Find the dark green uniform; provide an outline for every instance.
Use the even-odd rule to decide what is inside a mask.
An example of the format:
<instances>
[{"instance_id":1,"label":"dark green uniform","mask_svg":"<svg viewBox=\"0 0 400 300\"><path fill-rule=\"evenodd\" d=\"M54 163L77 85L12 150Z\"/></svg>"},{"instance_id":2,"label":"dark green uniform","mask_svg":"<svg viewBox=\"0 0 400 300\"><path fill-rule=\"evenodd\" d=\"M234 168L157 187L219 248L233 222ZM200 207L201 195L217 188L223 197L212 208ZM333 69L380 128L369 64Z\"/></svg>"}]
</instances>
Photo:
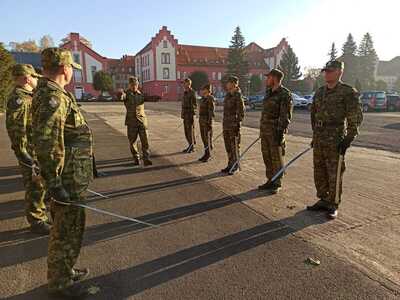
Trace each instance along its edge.
<instances>
[{"instance_id":1,"label":"dark green uniform","mask_svg":"<svg viewBox=\"0 0 400 300\"><path fill-rule=\"evenodd\" d=\"M225 146L228 158L228 168L232 167L239 157L240 143L240 129L241 123L244 118L244 103L240 89L236 89L235 91L227 93L224 99L223 126L223 134Z\"/></svg>"},{"instance_id":2,"label":"dark green uniform","mask_svg":"<svg viewBox=\"0 0 400 300\"><path fill-rule=\"evenodd\" d=\"M316 93L314 97L311 112L311 120L313 132L314 166L314 179L318 198L325 202L327 207L338 208L341 200L342 188L342 177L345 170L345 162L341 167L341 174L339 180L339 194L336 198L336 187L339 158L338 144L345 138L352 141L358 134L359 127L363 119L361 105L358 92L353 87L340 82L334 88L330 89L326 86L320 88Z\"/></svg>"},{"instance_id":3,"label":"dark green uniform","mask_svg":"<svg viewBox=\"0 0 400 300\"><path fill-rule=\"evenodd\" d=\"M137 148L137 137L139 136L141 143L143 156L144 160L149 158L149 147L147 133L147 128L148 124L147 119L144 108L144 97L140 91L134 92L131 90L127 90L123 98L124 104L126 108L126 113L125 124L127 127L127 133L131 152L135 160L139 159L139 154Z\"/></svg>"},{"instance_id":4,"label":"dark green uniform","mask_svg":"<svg viewBox=\"0 0 400 300\"><path fill-rule=\"evenodd\" d=\"M266 169L266 176L269 181L284 165L284 159L286 143L285 138L292 115L292 109L293 103L291 93L287 88L281 86L276 90L268 89L263 102L263 108L260 125L261 148L264 162ZM281 177L274 183L278 186L281 186Z\"/></svg>"},{"instance_id":5,"label":"dark green uniform","mask_svg":"<svg viewBox=\"0 0 400 300\"><path fill-rule=\"evenodd\" d=\"M25 191L26 211L27 221L33 226L39 223L47 222L46 209L44 201L46 193L42 182L39 178L33 179L32 169L30 166L35 158L32 141L32 92L26 90L20 87L16 87L12 93L7 103L6 118L6 126L12 147L20 165Z\"/></svg>"},{"instance_id":6,"label":"dark green uniform","mask_svg":"<svg viewBox=\"0 0 400 300\"><path fill-rule=\"evenodd\" d=\"M183 119L185 136L189 146L194 146L192 145L196 144L195 137L194 116L196 115L197 104L195 92L193 89L188 89L190 90L185 91L183 97L182 103L181 118Z\"/></svg>"},{"instance_id":7,"label":"dark green uniform","mask_svg":"<svg viewBox=\"0 0 400 300\"><path fill-rule=\"evenodd\" d=\"M83 202L85 193L93 177L92 160L92 133L73 96L52 80L47 80L46 84L41 83L40 87L34 95L34 100L38 105L33 117L33 133L35 150L38 158L42 176L51 195L56 201ZM54 215L54 222L50 234L48 253L48 287L51 292L63 290L73 284L73 269L80 252L85 224L85 210L79 207L64 205L55 202L51 210ZM47 48L42 53L42 65L46 68L62 65L70 65L77 67L73 62L71 52L57 48ZM63 195L60 190L64 191Z\"/></svg>"},{"instance_id":8,"label":"dark green uniform","mask_svg":"<svg viewBox=\"0 0 400 300\"><path fill-rule=\"evenodd\" d=\"M213 96L209 95L208 97L204 97L200 100L199 111L199 124L201 136L204 146L206 150L212 149L212 121L214 117L215 103L214 105L215 100Z\"/></svg>"}]
</instances>

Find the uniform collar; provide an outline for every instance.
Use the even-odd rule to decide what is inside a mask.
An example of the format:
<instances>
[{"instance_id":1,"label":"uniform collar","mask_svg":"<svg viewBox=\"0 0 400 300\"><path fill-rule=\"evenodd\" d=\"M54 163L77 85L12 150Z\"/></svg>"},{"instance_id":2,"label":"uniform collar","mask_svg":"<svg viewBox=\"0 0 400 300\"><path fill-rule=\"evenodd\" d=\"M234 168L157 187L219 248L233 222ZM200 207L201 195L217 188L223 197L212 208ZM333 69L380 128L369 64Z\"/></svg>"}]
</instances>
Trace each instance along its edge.
<instances>
[{"instance_id":1,"label":"uniform collar","mask_svg":"<svg viewBox=\"0 0 400 300\"><path fill-rule=\"evenodd\" d=\"M342 85L343 83L342 81L338 81L338 82L334 88L329 89L327 85L325 87L325 92L330 92L335 91L338 87Z\"/></svg>"},{"instance_id":2,"label":"uniform collar","mask_svg":"<svg viewBox=\"0 0 400 300\"><path fill-rule=\"evenodd\" d=\"M140 90L135 91L135 92L130 89L128 89L129 92L135 95L141 95L141 94Z\"/></svg>"},{"instance_id":3,"label":"uniform collar","mask_svg":"<svg viewBox=\"0 0 400 300\"><path fill-rule=\"evenodd\" d=\"M22 87L18 86L15 87L15 92L17 93L21 93L29 95L33 95L33 92L32 91L28 91L28 90Z\"/></svg>"},{"instance_id":4,"label":"uniform collar","mask_svg":"<svg viewBox=\"0 0 400 300\"><path fill-rule=\"evenodd\" d=\"M59 84L52 80L47 78L47 87L51 89L51 90L63 92L63 93L67 94L66 90L59 85Z\"/></svg>"}]
</instances>

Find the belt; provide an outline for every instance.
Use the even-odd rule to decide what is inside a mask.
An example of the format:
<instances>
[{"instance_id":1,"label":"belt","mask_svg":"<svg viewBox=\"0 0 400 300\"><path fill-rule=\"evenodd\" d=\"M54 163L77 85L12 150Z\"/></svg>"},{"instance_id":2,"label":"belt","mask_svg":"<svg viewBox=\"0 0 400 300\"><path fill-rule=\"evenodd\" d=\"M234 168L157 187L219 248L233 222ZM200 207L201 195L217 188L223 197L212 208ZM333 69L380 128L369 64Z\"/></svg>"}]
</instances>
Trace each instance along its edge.
<instances>
[{"instance_id":1,"label":"belt","mask_svg":"<svg viewBox=\"0 0 400 300\"><path fill-rule=\"evenodd\" d=\"M337 127L344 126L344 124L342 123L328 122L324 122L320 120L319 120L315 122L315 127L323 128L330 127Z\"/></svg>"}]
</instances>

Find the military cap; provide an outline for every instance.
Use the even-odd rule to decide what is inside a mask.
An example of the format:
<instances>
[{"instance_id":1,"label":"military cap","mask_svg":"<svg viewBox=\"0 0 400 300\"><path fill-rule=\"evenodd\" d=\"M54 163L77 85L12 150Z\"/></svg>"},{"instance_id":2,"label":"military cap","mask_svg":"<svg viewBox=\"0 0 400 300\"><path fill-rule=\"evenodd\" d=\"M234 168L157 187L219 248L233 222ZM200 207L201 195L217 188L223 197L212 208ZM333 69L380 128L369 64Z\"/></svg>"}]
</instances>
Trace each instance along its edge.
<instances>
[{"instance_id":1,"label":"military cap","mask_svg":"<svg viewBox=\"0 0 400 300\"><path fill-rule=\"evenodd\" d=\"M55 47L50 47L52 48L47 48L42 51L41 55L42 65L44 69L50 69L56 67L65 65L69 65L76 69L81 69L81 66L73 61L72 55L70 51L69 50Z\"/></svg>"},{"instance_id":2,"label":"military cap","mask_svg":"<svg viewBox=\"0 0 400 300\"><path fill-rule=\"evenodd\" d=\"M264 75L268 77L268 76L272 76L278 79L278 80L282 80L284 78L284 74L281 70L277 69L273 68L275 69L272 69L267 73Z\"/></svg>"},{"instance_id":3,"label":"military cap","mask_svg":"<svg viewBox=\"0 0 400 300\"><path fill-rule=\"evenodd\" d=\"M332 60L332 61L327 62L325 66L322 70L323 72L329 70L333 70L338 69L343 70L344 68L344 63L340 61L336 60Z\"/></svg>"},{"instance_id":4,"label":"military cap","mask_svg":"<svg viewBox=\"0 0 400 300\"><path fill-rule=\"evenodd\" d=\"M187 78L183 80L184 83L188 83L191 84L192 82L193 81L189 78Z\"/></svg>"},{"instance_id":5,"label":"military cap","mask_svg":"<svg viewBox=\"0 0 400 300\"><path fill-rule=\"evenodd\" d=\"M32 65L28 64L17 64L13 66L12 71L12 75L15 77L21 76L25 76L29 75L35 77L42 77L41 75L36 72Z\"/></svg>"},{"instance_id":6,"label":"military cap","mask_svg":"<svg viewBox=\"0 0 400 300\"><path fill-rule=\"evenodd\" d=\"M239 82L239 78L236 76L230 76L227 81L231 83L238 84Z\"/></svg>"},{"instance_id":7,"label":"military cap","mask_svg":"<svg viewBox=\"0 0 400 300\"><path fill-rule=\"evenodd\" d=\"M139 82L138 78L134 76L130 76L128 80L128 81L130 84L133 83L138 83Z\"/></svg>"},{"instance_id":8,"label":"military cap","mask_svg":"<svg viewBox=\"0 0 400 300\"><path fill-rule=\"evenodd\" d=\"M205 84L202 88L202 90L207 90L211 92L212 86L211 88L211 84Z\"/></svg>"}]
</instances>

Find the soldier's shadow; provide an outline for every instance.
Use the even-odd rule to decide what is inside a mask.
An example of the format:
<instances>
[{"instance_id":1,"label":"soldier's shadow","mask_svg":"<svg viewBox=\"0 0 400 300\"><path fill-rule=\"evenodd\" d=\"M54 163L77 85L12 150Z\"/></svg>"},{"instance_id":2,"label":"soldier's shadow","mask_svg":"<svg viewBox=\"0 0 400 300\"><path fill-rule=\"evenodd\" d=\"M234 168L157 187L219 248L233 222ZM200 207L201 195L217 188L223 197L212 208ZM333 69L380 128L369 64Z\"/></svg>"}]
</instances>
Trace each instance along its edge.
<instances>
[{"instance_id":1,"label":"soldier's shadow","mask_svg":"<svg viewBox=\"0 0 400 300\"><path fill-rule=\"evenodd\" d=\"M322 214L316 215L303 210L290 217L276 221L272 221L232 234L178 251L135 266L130 268L120 270L88 280L87 284L103 287L105 287L99 294L95 296L95 299L126 299L147 290L189 274L195 271L214 264L249 250L286 237L310 226L325 223L327 220ZM45 285L39 287L20 295L13 296L7 299L48 299ZM221 201L220 206L224 202L229 203L228 199L220 199L213 203ZM126 234L133 234L132 227ZM115 280L115 278L123 279L125 280ZM211 207L216 208L212 204Z\"/></svg>"}]
</instances>

